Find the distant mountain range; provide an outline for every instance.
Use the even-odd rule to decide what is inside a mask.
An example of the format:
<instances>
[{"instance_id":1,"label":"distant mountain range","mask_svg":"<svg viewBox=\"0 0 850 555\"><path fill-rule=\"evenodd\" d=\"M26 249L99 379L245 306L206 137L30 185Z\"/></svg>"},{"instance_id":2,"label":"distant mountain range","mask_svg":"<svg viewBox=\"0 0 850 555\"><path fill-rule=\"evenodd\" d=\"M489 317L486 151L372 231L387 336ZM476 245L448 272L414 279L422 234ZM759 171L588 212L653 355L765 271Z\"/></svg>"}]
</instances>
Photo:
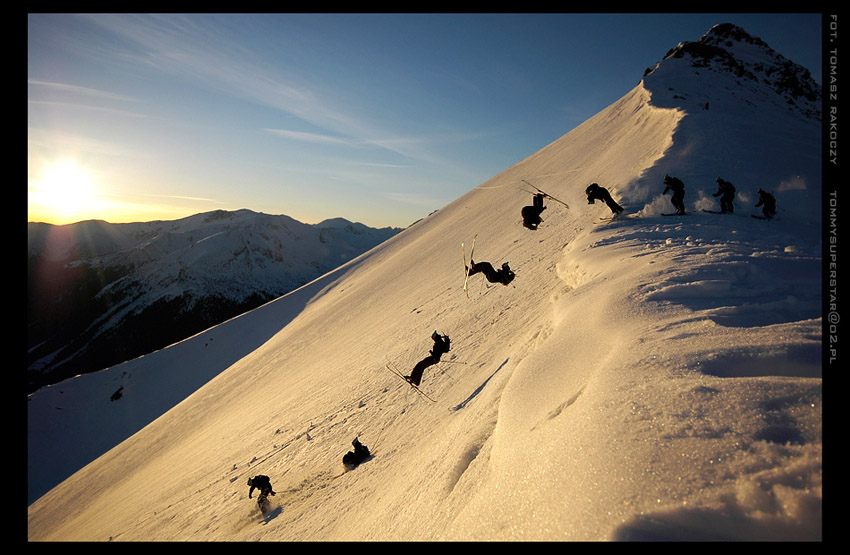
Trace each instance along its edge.
<instances>
[{"instance_id":1,"label":"distant mountain range","mask_svg":"<svg viewBox=\"0 0 850 555\"><path fill-rule=\"evenodd\" d=\"M311 226L284 215L269 215L246 210L208 212L177 220L122 224L94 220L59 226L43 223L28 223L28 392L74 375L94 371L158 350L287 293L371 249L401 231L396 228L377 229L342 219L331 219Z\"/></svg>"}]
</instances>

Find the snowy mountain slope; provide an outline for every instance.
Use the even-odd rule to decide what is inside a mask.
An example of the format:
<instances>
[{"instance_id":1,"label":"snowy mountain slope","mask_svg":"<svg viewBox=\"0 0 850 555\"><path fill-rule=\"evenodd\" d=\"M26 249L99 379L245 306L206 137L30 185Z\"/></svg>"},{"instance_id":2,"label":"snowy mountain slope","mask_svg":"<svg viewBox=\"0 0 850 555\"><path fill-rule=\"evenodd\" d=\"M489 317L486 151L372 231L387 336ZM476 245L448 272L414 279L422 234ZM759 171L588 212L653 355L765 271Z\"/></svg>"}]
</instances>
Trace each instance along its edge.
<instances>
[{"instance_id":1,"label":"snowy mountain slope","mask_svg":"<svg viewBox=\"0 0 850 555\"><path fill-rule=\"evenodd\" d=\"M185 340L153 353L100 371L79 376L39 390L28 397L28 500L33 501L66 478L163 414L232 364L259 347L297 315L312 297L334 282L355 260L336 269L291 293Z\"/></svg>"},{"instance_id":2,"label":"snowy mountain slope","mask_svg":"<svg viewBox=\"0 0 850 555\"><path fill-rule=\"evenodd\" d=\"M395 229L374 229L338 218L310 226L283 215L267 215L246 210L209 212L177 220L124 224L91 221L65 226L30 223L28 236L30 265L29 302L29 374L32 390L70 375L94 371L164 347L290 291L362 253L399 231ZM171 322L169 326L156 326L163 320Z\"/></svg>"},{"instance_id":3,"label":"snowy mountain slope","mask_svg":"<svg viewBox=\"0 0 850 555\"><path fill-rule=\"evenodd\" d=\"M723 144L699 138L719 102L732 112L716 121L758 124L778 117L776 105L762 106L747 89L732 86L735 75L719 74L739 98L713 98L708 113L697 112L687 100L674 108L653 105L668 89L655 89L650 75L619 101L574 130L328 277L248 314L257 321L274 322L279 331L157 419L28 506L30 540L438 540L813 539L821 537L821 484L820 265L819 224L803 203L787 202L778 181L736 182L742 198L758 185L776 191L782 217L770 223L749 218L754 202L740 200L736 215L656 216L669 210L660 177L689 171L687 205L709 200L724 152L739 153L742 173L771 176L776 155L733 132ZM806 144L817 141L817 124L789 117L788 141L776 144L785 160L796 160L808 193L820 188L819 169L806 154ZM405 371L427 354L433 329L452 336L452 351L426 372L421 386L438 401L428 403L383 367L388 360ZM463 292L460 244L477 234L475 261L510 262L517 279L508 287L471 279L470 299ZM519 209L530 197L519 189L523 178L569 203L570 209L548 201L543 225L534 233L520 226ZM609 187L634 216L598 225L607 207L587 204L582 191L590 181ZM275 510L260 520L244 481L260 472L273 478ZM355 435L373 451L374 457L343 475L340 461ZM198 338L145 357L160 358L179 347L202 360ZM692 78L692 66L672 65L668 83ZM702 90L698 79L687 92L692 97ZM111 369L92 376L115 380ZM274 313L288 305L291 318ZM653 73L663 75L668 58ZM131 399L129 392L109 408Z\"/></svg>"}]
</instances>

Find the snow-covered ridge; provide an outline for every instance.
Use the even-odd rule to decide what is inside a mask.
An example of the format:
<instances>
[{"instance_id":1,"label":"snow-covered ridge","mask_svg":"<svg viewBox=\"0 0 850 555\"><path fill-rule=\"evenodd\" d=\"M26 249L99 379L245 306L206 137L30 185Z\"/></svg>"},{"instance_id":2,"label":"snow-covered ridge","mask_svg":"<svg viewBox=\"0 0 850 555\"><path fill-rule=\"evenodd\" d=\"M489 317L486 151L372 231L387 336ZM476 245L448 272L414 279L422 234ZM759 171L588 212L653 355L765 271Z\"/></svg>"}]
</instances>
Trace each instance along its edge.
<instances>
[{"instance_id":1,"label":"snow-covered ridge","mask_svg":"<svg viewBox=\"0 0 850 555\"><path fill-rule=\"evenodd\" d=\"M50 454L81 444L70 423L86 419L119 437L138 407L160 402L156 384L189 382L197 371L215 374L194 393L31 503L28 509L29 540L199 540L360 541L379 540L814 540L822 538L822 427L820 229L819 121L774 100L771 87L670 57L619 100L574 130L344 267L225 325L128 364L50 387L30 397L31 479L51 479ZM422 386L437 402L426 402L384 367L388 360L405 371L427 354L434 329L452 336L452 350L425 373ZM464 293L460 244L477 235L475 261L508 262L517 275L509 287L472 279L469 299ZM528 180L571 206L549 202L538 231L523 229L518 212L530 201L521 180ZM260 520L244 482L258 473L270 476L277 494L271 516ZM610 189L627 216L607 223L608 208L585 200L584 189L592 181ZM688 216L670 217L670 197L662 195L665 173L684 178ZM706 214L701 208L716 208L716 176L733 181L738 191L734 214ZM356 435L374 456L352 471L342 473L341 459ZM775 192L779 214L772 222L754 219L757 188ZM214 364L217 355L239 349L238 360ZM108 401L120 384L122 399Z\"/></svg>"}]
</instances>

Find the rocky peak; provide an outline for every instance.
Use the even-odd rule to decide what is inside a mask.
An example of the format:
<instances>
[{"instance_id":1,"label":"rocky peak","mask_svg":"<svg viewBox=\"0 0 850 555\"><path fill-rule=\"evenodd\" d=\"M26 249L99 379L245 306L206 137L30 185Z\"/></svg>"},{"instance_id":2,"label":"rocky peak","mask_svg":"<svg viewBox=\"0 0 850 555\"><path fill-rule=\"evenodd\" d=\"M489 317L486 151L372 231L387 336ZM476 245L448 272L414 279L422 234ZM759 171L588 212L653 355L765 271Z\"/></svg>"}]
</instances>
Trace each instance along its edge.
<instances>
[{"instance_id":1,"label":"rocky peak","mask_svg":"<svg viewBox=\"0 0 850 555\"><path fill-rule=\"evenodd\" d=\"M689 66L699 72L703 70L732 77L742 84L747 82L753 86L763 86L779 96L780 100L808 117L821 119L821 87L812 77L809 70L789 60L774 50L760 38L752 36L743 29L733 24L723 23L714 26L696 42L682 42L668 52L659 64L647 70L645 77L655 72L672 60L690 61Z\"/></svg>"}]
</instances>

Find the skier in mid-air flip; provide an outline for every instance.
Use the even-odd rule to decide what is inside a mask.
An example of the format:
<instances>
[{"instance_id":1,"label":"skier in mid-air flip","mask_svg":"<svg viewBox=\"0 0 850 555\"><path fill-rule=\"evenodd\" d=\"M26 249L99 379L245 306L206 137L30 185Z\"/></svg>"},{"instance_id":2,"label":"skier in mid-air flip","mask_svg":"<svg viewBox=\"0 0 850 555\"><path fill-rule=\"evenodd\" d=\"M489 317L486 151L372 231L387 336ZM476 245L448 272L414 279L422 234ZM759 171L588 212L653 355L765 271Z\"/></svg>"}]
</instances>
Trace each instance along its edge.
<instances>
[{"instance_id":1,"label":"skier in mid-air flip","mask_svg":"<svg viewBox=\"0 0 850 555\"><path fill-rule=\"evenodd\" d=\"M588 201L588 204L593 204L596 199L604 202L615 216L625 210L622 207L614 201L612 197L606 188L600 186L596 183L591 183L586 189L586 193Z\"/></svg>"},{"instance_id":2,"label":"skier in mid-air flip","mask_svg":"<svg viewBox=\"0 0 850 555\"><path fill-rule=\"evenodd\" d=\"M543 193L537 193L533 195L533 205L522 207L521 214L524 227L535 231L542 221L541 214L546 208L543 203L544 195Z\"/></svg>"},{"instance_id":3,"label":"skier in mid-air flip","mask_svg":"<svg viewBox=\"0 0 850 555\"><path fill-rule=\"evenodd\" d=\"M440 361L441 356L450 350L450 338L446 335L441 335L435 330L431 337L434 343L429 355L417 363L409 376L404 376L405 380L418 387L421 381L422 375L426 368L436 364Z\"/></svg>"},{"instance_id":4,"label":"skier in mid-air flip","mask_svg":"<svg viewBox=\"0 0 850 555\"><path fill-rule=\"evenodd\" d=\"M500 283L506 286L512 282L515 276L514 272L510 268L507 262L503 263L500 269L496 270L490 262L477 262L471 261L471 266L466 268L469 276L479 273L483 273L488 281L492 283Z\"/></svg>"}]
</instances>

